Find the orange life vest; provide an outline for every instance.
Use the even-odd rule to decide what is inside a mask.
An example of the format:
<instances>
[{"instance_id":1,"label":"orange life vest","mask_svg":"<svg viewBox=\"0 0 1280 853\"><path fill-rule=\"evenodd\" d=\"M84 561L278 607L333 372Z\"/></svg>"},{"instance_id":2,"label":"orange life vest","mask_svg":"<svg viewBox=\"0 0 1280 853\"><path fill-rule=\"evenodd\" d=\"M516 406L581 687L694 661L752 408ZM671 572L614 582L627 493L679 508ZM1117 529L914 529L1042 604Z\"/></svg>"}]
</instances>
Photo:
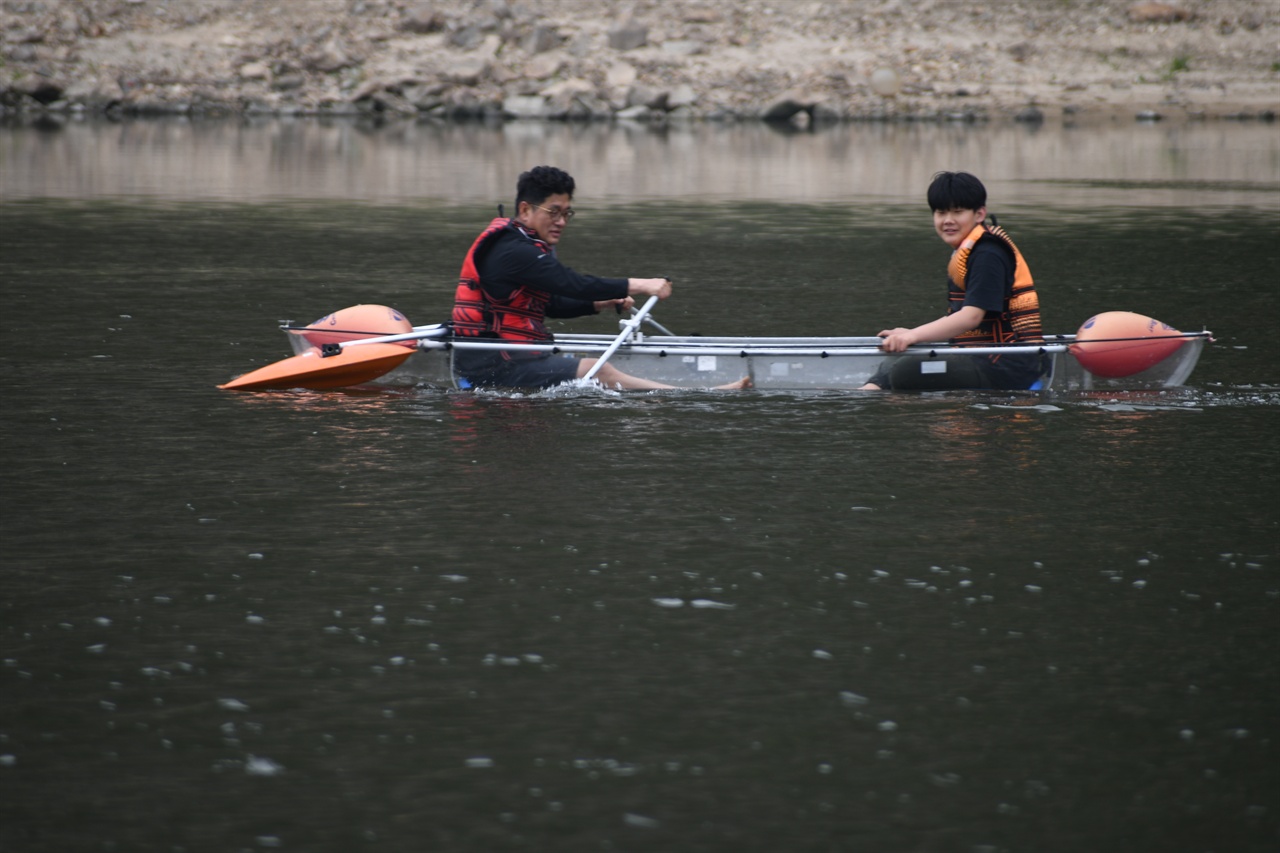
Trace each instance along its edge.
<instances>
[{"instance_id":1,"label":"orange life vest","mask_svg":"<svg viewBox=\"0 0 1280 853\"><path fill-rule=\"evenodd\" d=\"M514 232L519 238L531 241L539 250L550 254L554 251L548 244L534 236L513 220L499 216L478 236L465 256L456 290L452 319L454 334L459 336L493 338L525 342L551 341L552 335L545 325L546 311L550 301L550 294L519 286L506 299L497 300L482 288L475 260L479 249L506 232Z\"/></svg>"},{"instance_id":2,"label":"orange life vest","mask_svg":"<svg viewBox=\"0 0 1280 853\"><path fill-rule=\"evenodd\" d=\"M954 338L956 345L986 345L996 343L1036 343L1044 341L1038 298L1029 269L1022 255L1004 230L997 225L987 226L979 223L966 237L959 248L954 252L948 266L949 301L953 313L963 305L968 258L974 246L983 238L999 240L1011 250L1016 260L1012 292L1003 311L982 321L978 327Z\"/></svg>"}]
</instances>

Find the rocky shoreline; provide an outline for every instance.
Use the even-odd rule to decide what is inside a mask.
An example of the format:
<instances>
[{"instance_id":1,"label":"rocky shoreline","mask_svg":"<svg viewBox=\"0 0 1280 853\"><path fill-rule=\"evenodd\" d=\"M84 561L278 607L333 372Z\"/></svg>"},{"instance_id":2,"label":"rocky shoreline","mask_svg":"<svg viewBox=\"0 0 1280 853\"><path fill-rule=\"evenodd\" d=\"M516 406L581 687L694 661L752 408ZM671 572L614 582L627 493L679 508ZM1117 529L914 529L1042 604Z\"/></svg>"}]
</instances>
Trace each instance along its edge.
<instances>
[{"instance_id":1,"label":"rocky shoreline","mask_svg":"<svg viewBox=\"0 0 1280 853\"><path fill-rule=\"evenodd\" d=\"M665 121L762 119L797 125L849 120L1085 120L1091 116L1178 120L1222 118L1273 121L1280 108L1280 6L1270 0L1181 0L1177 3L1072 0L1004 5L924 0L294 0L0 0L0 115L246 115Z\"/></svg>"}]
</instances>

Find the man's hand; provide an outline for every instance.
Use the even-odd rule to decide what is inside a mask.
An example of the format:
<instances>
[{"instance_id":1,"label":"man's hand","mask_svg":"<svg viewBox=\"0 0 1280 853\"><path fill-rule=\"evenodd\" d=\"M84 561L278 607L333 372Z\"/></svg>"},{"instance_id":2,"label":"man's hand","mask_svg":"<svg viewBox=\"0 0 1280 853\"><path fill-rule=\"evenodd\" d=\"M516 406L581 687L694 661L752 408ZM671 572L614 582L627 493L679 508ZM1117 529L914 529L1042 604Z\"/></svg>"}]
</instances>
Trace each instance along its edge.
<instances>
[{"instance_id":1,"label":"man's hand","mask_svg":"<svg viewBox=\"0 0 1280 853\"><path fill-rule=\"evenodd\" d=\"M595 309L598 313L612 306L619 314L624 310L628 310L634 307L635 303L634 299L628 296L624 298L618 299L598 301L594 303Z\"/></svg>"},{"instance_id":2,"label":"man's hand","mask_svg":"<svg viewBox=\"0 0 1280 853\"><path fill-rule=\"evenodd\" d=\"M647 279L632 278L628 280L630 296L658 296L661 300L669 297L672 292L672 282L665 278L651 278Z\"/></svg>"}]
</instances>

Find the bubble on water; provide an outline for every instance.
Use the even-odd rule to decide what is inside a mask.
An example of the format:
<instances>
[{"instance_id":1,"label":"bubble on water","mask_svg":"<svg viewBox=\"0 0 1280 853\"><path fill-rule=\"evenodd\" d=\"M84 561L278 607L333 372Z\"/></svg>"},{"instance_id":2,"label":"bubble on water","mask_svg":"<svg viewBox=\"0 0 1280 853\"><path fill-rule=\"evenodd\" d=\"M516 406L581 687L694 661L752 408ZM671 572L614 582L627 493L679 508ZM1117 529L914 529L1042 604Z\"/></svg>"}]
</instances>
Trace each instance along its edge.
<instances>
[{"instance_id":1,"label":"bubble on water","mask_svg":"<svg viewBox=\"0 0 1280 853\"><path fill-rule=\"evenodd\" d=\"M259 552L252 552L247 555L249 559L256 560L260 560L264 559L264 554Z\"/></svg>"},{"instance_id":2,"label":"bubble on water","mask_svg":"<svg viewBox=\"0 0 1280 853\"><path fill-rule=\"evenodd\" d=\"M255 840L258 846L265 848L278 848L282 847L282 842L280 838L275 836L258 836Z\"/></svg>"},{"instance_id":3,"label":"bubble on water","mask_svg":"<svg viewBox=\"0 0 1280 853\"><path fill-rule=\"evenodd\" d=\"M1042 587L1038 585L1029 584L1024 587L1027 592L1032 593L1039 593L1043 591Z\"/></svg>"},{"instance_id":4,"label":"bubble on water","mask_svg":"<svg viewBox=\"0 0 1280 853\"><path fill-rule=\"evenodd\" d=\"M495 763L493 759L488 757L472 757L465 760L465 767L476 769L485 769L494 767Z\"/></svg>"},{"instance_id":5,"label":"bubble on water","mask_svg":"<svg viewBox=\"0 0 1280 853\"><path fill-rule=\"evenodd\" d=\"M17 759L15 755L11 754L0 755L0 766L5 767L11 767L16 765Z\"/></svg>"},{"instance_id":6,"label":"bubble on water","mask_svg":"<svg viewBox=\"0 0 1280 853\"><path fill-rule=\"evenodd\" d=\"M265 624L265 618L259 615L254 614L246 615L246 622L250 624Z\"/></svg>"},{"instance_id":7,"label":"bubble on water","mask_svg":"<svg viewBox=\"0 0 1280 853\"><path fill-rule=\"evenodd\" d=\"M111 619L107 617L96 617L93 621L98 625L102 627L110 627L112 623Z\"/></svg>"},{"instance_id":8,"label":"bubble on water","mask_svg":"<svg viewBox=\"0 0 1280 853\"><path fill-rule=\"evenodd\" d=\"M659 607L670 608L678 608L683 607L684 603L683 599L677 598L655 598L651 601Z\"/></svg>"},{"instance_id":9,"label":"bubble on water","mask_svg":"<svg viewBox=\"0 0 1280 853\"><path fill-rule=\"evenodd\" d=\"M651 817L633 813L626 813L623 818L625 825L637 828L650 829L656 829L662 824L656 819Z\"/></svg>"},{"instance_id":10,"label":"bubble on water","mask_svg":"<svg viewBox=\"0 0 1280 853\"><path fill-rule=\"evenodd\" d=\"M890 720L881 721L877 726L877 730L884 732L892 732L897 731L899 725L895 722Z\"/></svg>"},{"instance_id":11,"label":"bubble on water","mask_svg":"<svg viewBox=\"0 0 1280 853\"><path fill-rule=\"evenodd\" d=\"M86 647L86 651L95 654L102 654L107 648L106 644L94 644Z\"/></svg>"},{"instance_id":12,"label":"bubble on water","mask_svg":"<svg viewBox=\"0 0 1280 853\"><path fill-rule=\"evenodd\" d=\"M247 712L251 709L249 705L235 698L221 698L217 700L218 706L224 710L239 712Z\"/></svg>"},{"instance_id":13,"label":"bubble on water","mask_svg":"<svg viewBox=\"0 0 1280 853\"><path fill-rule=\"evenodd\" d=\"M249 755L245 763L245 771L248 775L261 776L274 776L283 773L285 769L282 765L269 758Z\"/></svg>"},{"instance_id":14,"label":"bubble on water","mask_svg":"<svg viewBox=\"0 0 1280 853\"><path fill-rule=\"evenodd\" d=\"M693 599L690 603L692 607L700 609L717 609L730 610L735 609L735 605L706 599Z\"/></svg>"},{"instance_id":15,"label":"bubble on water","mask_svg":"<svg viewBox=\"0 0 1280 853\"><path fill-rule=\"evenodd\" d=\"M852 691L841 691L839 695L841 702L845 705L851 707L860 707L869 704L870 700L864 696Z\"/></svg>"},{"instance_id":16,"label":"bubble on water","mask_svg":"<svg viewBox=\"0 0 1280 853\"><path fill-rule=\"evenodd\" d=\"M446 575L439 575L440 579L455 583L464 583L469 580L468 576L457 574L450 574Z\"/></svg>"},{"instance_id":17,"label":"bubble on water","mask_svg":"<svg viewBox=\"0 0 1280 853\"><path fill-rule=\"evenodd\" d=\"M812 651L812 657L821 660L831 660L835 657L831 653L821 649L817 649Z\"/></svg>"}]
</instances>

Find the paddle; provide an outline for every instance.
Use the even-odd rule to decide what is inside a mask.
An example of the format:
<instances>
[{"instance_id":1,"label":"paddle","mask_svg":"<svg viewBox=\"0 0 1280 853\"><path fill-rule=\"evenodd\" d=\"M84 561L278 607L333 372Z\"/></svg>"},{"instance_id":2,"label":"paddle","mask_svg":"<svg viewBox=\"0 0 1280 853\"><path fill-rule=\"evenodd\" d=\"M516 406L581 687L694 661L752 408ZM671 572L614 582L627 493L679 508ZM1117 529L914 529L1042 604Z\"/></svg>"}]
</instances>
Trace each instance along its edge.
<instances>
[{"instance_id":1,"label":"paddle","mask_svg":"<svg viewBox=\"0 0 1280 853\"><path fill-rule=\"evenodd\" d=\"M645 316L643 321L651 325L659 331L667 336L676 337L676 333L670 330L657 321L651 316Z\"/></svg>"},{"instance_id":2,"label":"paddle","mask_svg":"<svg viewBox=\"0 0 1280 853\"><path fill-rule=\"evenodd\" d=\"M449 327L443 323L430 326L417 327L411 332L369 337L331 343L327 343L321 346L322 354L327 357L333 355L348 347L375 344L386 344L440 337L446 336L449 332Z\"/></svg>"},{"instance_id":3,"label":"paddle","mask_svg":"<svg viewBox=\"0 0 1280 853\"><path fill-rule=\"evenodd\" d=\"M632 335L637 327L643 322L652 308L660 298L655 295L650 297L640 309L629 320L624 323L622 331L613 341L584 377L584 381L588 381L594 378L607 361L628 337Z\"/></svg>"}]
</instances>

